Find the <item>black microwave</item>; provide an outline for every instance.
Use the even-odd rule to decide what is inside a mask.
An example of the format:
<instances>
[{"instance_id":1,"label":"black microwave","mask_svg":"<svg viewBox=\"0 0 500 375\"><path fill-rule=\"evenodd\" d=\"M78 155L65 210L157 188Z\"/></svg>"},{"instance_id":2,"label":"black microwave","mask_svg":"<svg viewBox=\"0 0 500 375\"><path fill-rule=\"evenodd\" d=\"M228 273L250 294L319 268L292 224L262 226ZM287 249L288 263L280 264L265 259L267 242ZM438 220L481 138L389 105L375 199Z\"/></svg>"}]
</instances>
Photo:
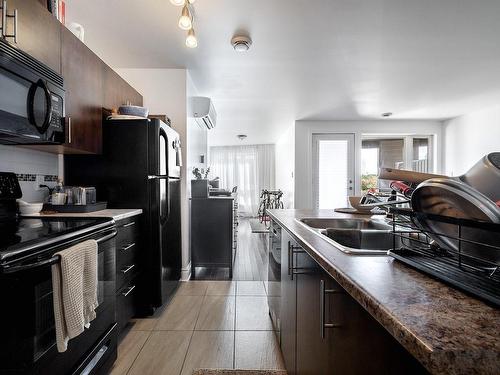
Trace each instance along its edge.
<instances>
[{"instance_id":1,"label":"black microwave","mask_svg":"<svg viewBox=\"0 0 500 375\"><path fill-rule=\"evenodd\" d=\"M64 124L64 94L63 77L29 55L0 39L0 144L63 144L65 139Z\"/></svg>"}]
</instances>

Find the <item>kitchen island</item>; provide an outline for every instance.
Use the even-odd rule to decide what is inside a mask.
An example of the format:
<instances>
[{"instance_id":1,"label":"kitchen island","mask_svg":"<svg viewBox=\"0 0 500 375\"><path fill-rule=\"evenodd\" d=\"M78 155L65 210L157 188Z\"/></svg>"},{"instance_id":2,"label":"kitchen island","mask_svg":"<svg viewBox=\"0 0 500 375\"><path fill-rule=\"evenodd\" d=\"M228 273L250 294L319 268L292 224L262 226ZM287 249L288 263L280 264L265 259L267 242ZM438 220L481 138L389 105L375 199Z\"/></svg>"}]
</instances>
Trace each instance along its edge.
<instances>
[{"instance_id":1,"label":"kitchen island","mask_svg":"<svg viewBox=\"0 0 500 375\"><path fill-rule=\"evenodd\" d=\"M269 210L269 214L272 220L283 229L296 243L309 256L327 273L403 347L429 372L435 374L500 374L500 311L441 282L410 268L387 256L350 255L342 252L300 223L295 219L327 217L352 218L356 215L334 213L333 210ZM285 250L281 244L283 254Z\"/></svg>"}]
</instances>

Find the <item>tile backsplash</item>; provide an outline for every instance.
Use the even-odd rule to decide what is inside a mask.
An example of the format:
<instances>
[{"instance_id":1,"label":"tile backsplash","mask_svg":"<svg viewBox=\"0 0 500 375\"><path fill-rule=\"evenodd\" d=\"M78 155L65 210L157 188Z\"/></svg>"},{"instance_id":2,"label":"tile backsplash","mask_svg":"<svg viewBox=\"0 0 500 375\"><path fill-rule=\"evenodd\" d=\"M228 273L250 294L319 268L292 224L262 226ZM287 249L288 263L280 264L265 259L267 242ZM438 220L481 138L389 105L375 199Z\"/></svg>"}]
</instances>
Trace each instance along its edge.
<instances>
[{"instance_id":1,"label":"tile backsplash","mask_svg":"<svg viewBox=\"0 0 500 375\"><path fill-rule=\"evenodd\" d=\"M13 172L17 174L23 194L23 200L30 202L42 202L47 197L48 193L47 189L38 189L39 182L52 187L57 183L59 171L59 164L58 155L12 146L0 145L0 172Z\"/></svg>"}]
</instances>

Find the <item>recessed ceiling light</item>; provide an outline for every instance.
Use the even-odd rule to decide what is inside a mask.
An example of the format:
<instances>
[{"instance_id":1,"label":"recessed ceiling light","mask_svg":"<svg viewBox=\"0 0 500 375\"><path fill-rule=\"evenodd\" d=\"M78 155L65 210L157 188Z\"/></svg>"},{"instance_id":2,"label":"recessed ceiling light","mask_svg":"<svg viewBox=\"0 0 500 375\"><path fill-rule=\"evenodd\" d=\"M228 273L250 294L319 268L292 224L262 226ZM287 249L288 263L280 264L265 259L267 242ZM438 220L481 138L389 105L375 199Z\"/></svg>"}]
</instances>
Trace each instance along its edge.
<instances>
[{"instance_id":1,"label":"recessed ceiling light","mask_svg":"<svg viewBox=\"0 0 500 375\"><path fill-rule=\"evenodd\" d=\"M231 43L234 49L235 50L239 52L244 52L248 51L252 43L251 37L239 35L241 36L235 36L231 39Z\"/></svg>"},{"instance_id":2,"label":"recessed ceiling light","mask_svg":"<svg viewBox=\"0 0 500 375\"><path fill-rule=\"evenodd\" d=\"M384 117L389 117L393 115L393 113L391 112L384 112L386 113L382 113L381 116Z\"/></svg>"},{"instance_id":3,"label":"recessed ceiling light","mask_svg":"<svg viewBox=\"0 0 500 375\"><path fill-rule=\"evenodd\" d=\"M239 134L238 136L237 134L237 138L241 140L242 141L247 138L247 135L243 134Z\"/></svg>"}]
</instances>

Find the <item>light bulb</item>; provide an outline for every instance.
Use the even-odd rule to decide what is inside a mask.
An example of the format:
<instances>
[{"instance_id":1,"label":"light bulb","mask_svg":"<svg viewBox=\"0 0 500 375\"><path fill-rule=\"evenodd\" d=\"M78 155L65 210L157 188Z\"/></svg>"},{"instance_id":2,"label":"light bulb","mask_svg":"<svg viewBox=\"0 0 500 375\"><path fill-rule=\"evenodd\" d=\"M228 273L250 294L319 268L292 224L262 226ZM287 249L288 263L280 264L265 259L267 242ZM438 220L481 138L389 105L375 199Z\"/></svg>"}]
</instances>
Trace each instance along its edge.
<instances>
[{"instance_id":1,"label":"light bulb","mask_svg":"<svg viewBox=\"0 0 500 375\"><path fill-rule=\"evenodd\" d=\"M188 8L186 4L182 10L181 16L178 23L179 27L184 30L188 30L192 28L192 19Z\"/></svg>"},{"instance_id":2,"label":"light bulb","mask_svg":"<svg viewBox=\"0 0 500 375\"><path fill-rule=\"evenodd\" d=\"M170 0L171 3L176 6L183 6L185 4L185 0Z\"/></svg>"},{"instance_id":3,"label":"light bulb","mask_svg":"<svg viewBox=\"0 0 500 375\"><path fill-rule=\"evenodd\" d=\"M185 43L187 47L192 48L196 48L198 43L197 44L197 39L195 35L194 29L191 28L188 32Z\"/></svg>"}]
</instances>

